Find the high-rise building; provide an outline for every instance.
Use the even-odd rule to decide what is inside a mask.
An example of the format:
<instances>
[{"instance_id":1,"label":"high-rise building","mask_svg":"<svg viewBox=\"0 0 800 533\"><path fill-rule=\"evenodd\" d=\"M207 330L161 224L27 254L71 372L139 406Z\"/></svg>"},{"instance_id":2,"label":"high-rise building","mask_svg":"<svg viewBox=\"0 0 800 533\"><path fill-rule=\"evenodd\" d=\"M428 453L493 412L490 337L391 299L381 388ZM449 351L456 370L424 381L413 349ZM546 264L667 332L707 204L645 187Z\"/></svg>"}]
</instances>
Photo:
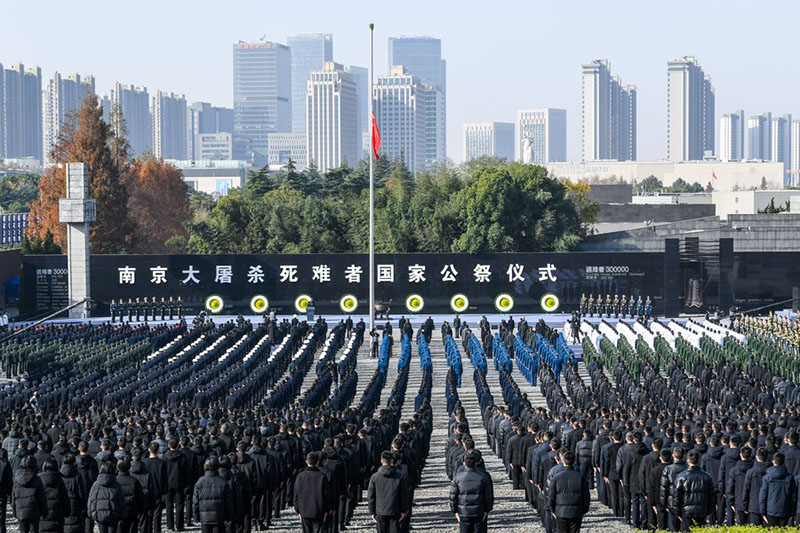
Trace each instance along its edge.
<instances>
[{"instance_id":1,"label":"high-rise building","mask_svg":"<svg viewBox=\"0 0 800 533\"><path fill-rule=\"evenodd\" d=\"M346 162L354 166L359 156L359 142L357 122L357 101L356 86L352 76L342 65L332 62L325 62L322 70L311 72L307 85L306 115L307 119L306 133L308 152L308 160L316 165L320 172L325 172Z\"/></svg>"},{"instance_id":2,"label":"high-rise building","mask_svg":"<svg viewBox=\"0 0 800 533\"><path fill-rule=\"evenodd\" d=\"M770 160L772 153L772 140L771 136L772 130L771 126L772 122L772 117L771 113L765 113L760 115L752 115L747 122L747 130L748 158L754 160L761 160L766 161Z\"/></svg>"},{"instance_id":3,"label":"high-rise building","mask_svg":"<svg viewBox=\"0 0 800 533\"><path fill-rule=\"evenodd\" d=\"M770 125L771 129L770 135L771 139L771 144L770 161L784 163L784 169L788 170L792 168L791 151L790 142L791 144L791 130L792 118L789 113L781 117L773 117Z\"/></svg>"},{"instance_id":4,"label":"high-rise building","mask_svg":"<svg viewBox=\"0 0 800 533\"><path fill-rule=\"evenodd\" d=\"M113 105L111 96L108 92L98 96L98 100L102 110L102 115L103 121L110 125L111 121L111 114Z\"/></svg>"},{"instance_id":5,"label":"high-rise building","mask_svg":"<svg viewBox=\"0 0 800 533\"><path fill-rule=\"evenodd\" d=\"M233 133L233 112L232 108L217 107L205 102L194 102L189 107L187 111L187 159L200 159L199 150L197 143L198 135L202 134Z\"/></svg>"},{"instance_id":6,"label":"high-rise building","mask_svg":"<svg viewBox=\"0 0 800 533\"><path fill-rule=\"evenodd\" d=\"M75 113L79 111L86 96L95 92L95 81L92 75L83 78L78 74L74 74L63 79L59 72L55 72L44 88L42 100L43 120L43 163L46 167L51 164L50 153L57 142L63 126L70 113Z\"/></svg>"},{"instance_id":7,"label":"high-rise building","mask_svg":"<svg viewBox=\"0 0 800 533\"><path fill-rule=\"evenodd\" d=\"M519 161L529 164L542 165L548 163L566 161L566 110L562 109L542 108L519 110L517 114L517 144L519 151Z\"/></svg>"},{"instance_id":8,"label":"high-rise building","mask_svg":"<svg viewBox=\"0 0 800 533\"><path fill-rule=\"evenodd\" d=\"M287 45L266 41L249 43L241 42L233 45L234 138L234 152L237 159L243 154L260 166L267 162L267 134L279 132L290 132L292 124L291 101L291 52Z\"/></svg>"},{"instance_id":9,"label":"high-rise building","mask_svg":"<svg viewBox=\"0 0 800 533\"><path fill-rule=\"evenodd\" d=\"M785 174L784 184L790 186L797 187L800 183L800 120L794 119L791 121L790 132L790 157L792 168L788 169L791 171Z\"/></svg>"},{"instance_id":10,"label":"high-rise building","mask_svg":"<svg viewBox=\"0 0 800 533\"><path fill-rule=\"evenodd\" d=\"M711 83L711 79L692 55L667 62L668 81L667 158L672 161L703 160L706 151L713 153L715 144L715 93Z\"/></svg>"},{"instance_id":11,"label":"high-rise building","mask_svg":"<svg viewBox=\"0 0 800 533\"><path fill-rule=\"evenodd\" d=\"M636 87L623 85L618 77L611 75L610 66L607 60L595 60L590 63L582 65L582 161L603 160L636 160Z\"/></svg>"},{"instance_id":12,"label":"high-rise building","mask_svg":"<svg viewBox=\"0 0 800 533\"><path fill-rule=\"evenodd\" d=\"M158 90L153 98L152 114L153 120L153 155L158 158L169 159L185 159L187 152L187 105L184 95L159 91Z\"/></svg>"},{"instance_id":13,"label":"high-rise building","mask_svg":"<svg viewBox=\"0 0 800 533\"><path fill-rule=\"evenodd\" d=\"M41 161L42 155L42 75L39 66L26 69L21 62L5 70L0 63L0 69L3 73L0 92L0 119L0 127L3 131L0 148L0 156L7 158L34 158Z\"/></svg>"},{"instance_id":14,"label":"high-rise building","mask_svg":"<svg viewBox=\"0 0 800 533\"><path fill-rule=\"evenodd\" d=\"M745 152L744 148L745 138L745 119L743 109L733 113L723 115L720 120L720 148L719 155L721 161L739 161L745 159Z\"/></svg>"},{"instance_id":15,"label":"high-rise building","mask_svg":"<svg viewBox=\"0 0 800 533\"><path fill-rule=\"evenodd\" d=\"M350 73L356 86L357 108L357 123L359 139L359 147L364 133L368 133L370 121L368 116L369 112L369 71L367 68L350 65L347 69ZM358 153L361 154L361 149Z\"/></svg>"},{"instance_id":16,"label":"high-rise building","mask_svg":"<svg viewBox=\"0 0 800 533\"><path fill-rule=\"evenodd\" d=\"M373 87L374 110L381 137L381 154L386 154L391 160L402 160L411 172L425 169L427 91L417 77L411 75L404 66L392 66L388 75L378 76Z\"/></svg>"},{"instance_id":17,"label":"high-rise building","mask_svg":"<svg viewBox=\"0 0 800 533\"><path fill-rule=\"evenodd\" d=\"M111 109L112 127L115 112L120 114L125 126L125 135L130 145L133 157L138 157L148 153L153 153L153 124L150 106L150 98L147 88L116 82L111 95Z\"/></svg>"},{"instance_id":18,"label":"high-rise building","mask_svg":"<svg viewBox=\"0 0 800 533\"><path fill-rule=\"evenodd\" d=\"M427 166L446 161L446 61L442 59L441 40L430 37L391 37L388 42L389 66L401 65L426 88L426 125L424 162Z\"/></svg>"},{"instance_id":19,"label":"high-rise building","mask_svg":"<svg viewBox=\"0 0 800 533\"><path fill-rule=\"evenodd\" d=\"M333 35L328 33L297 34L287 38L287 44L291 51L291 78L292 132L303 134L306 130L306 85L312 72L321 71L325 63L333 60Z\"/></svg>"},{"instance_id":20,"label":"high-rise building","mask_svg":"<svg viewBox=\"0 0 800 533\"><path fill-rule=\"evenodd\" d=\"M514 161L514 142L515 124L502 122L487 122L485 123L467 123L463 125L462 151L464 163L480 157L493 157L502 158L509 162Z\"/></svg>"},{"instance_id":21,"label":"high-rise building","mask_svg":"<svg viewBox=\"0 0 800 533\"><path fill-rule=\"evenodd\" d=\"M233 156L232 145L232 133L228 132L218 132L214 133L198 133L193 143L196 154L192 159L199 160L213 160L217 161L226 160L231 160Z\"/></svg>"},{"instance_id":22,"label":"high-rise building","mask_svg":"<svg viewBox=\"0 0 800 533\"><path fill-rule=\"evenodd\" d=\"M307 149L307 141L305 133L272 133L268 135L268 163L270 167L275 168L284 167L291 159L297 171L301 171L307 168L308 164Z\"/></svg>"}]
</instances>

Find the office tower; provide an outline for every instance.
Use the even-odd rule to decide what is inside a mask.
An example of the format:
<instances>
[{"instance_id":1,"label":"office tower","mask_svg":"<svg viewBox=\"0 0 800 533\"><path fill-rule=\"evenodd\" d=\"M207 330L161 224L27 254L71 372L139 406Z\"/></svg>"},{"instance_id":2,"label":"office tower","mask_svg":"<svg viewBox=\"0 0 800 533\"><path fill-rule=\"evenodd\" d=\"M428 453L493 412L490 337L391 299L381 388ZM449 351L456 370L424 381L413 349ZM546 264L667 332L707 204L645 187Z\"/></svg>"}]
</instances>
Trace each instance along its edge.
<instances>
[{"instance_id":1,"label":"office tower","mask_svg":"<svg viewBox=\"0 0 800 533\"><path fill-rule=\"evenodd\" d=\"M667 62L668 78L668 113L667 136L667 158L672 161L702 160L707 150L713 153L715 142L715 93L711 83L711 79L692 55Z\"/></svg>"},{"instance_id":2,"label":"office tower","mask_svg":"<svg viewBox=\"0 0 800 533\"><path fill-rule=\"evenodd\" d=\"M357 123L359 139L359 146L360 148L364 133L368 134L369 130L370 121L368 116L369 112L369 71L367 68L350 65L347 69L350 73L356 86L357 108ZM359 147L359 154L361 157L361 150Z\"/></svg>"},{"instance_id":3,"label":"office tower","mask_svg":"<svg viewBox=\"0 0 800 533\"><path fill-rule=\"evenodd\" d=\"M251 43L241 42L233 45L234 138L234 152L237 159L241 156L251 159L258 165L265 165L267 158L267 136L270 132L291 132L291 55L289 47L285 45L266 41Z\"/></svg>"},{"instance_id":4,"label":"office tower","mask_svg":"<svg viewBox=\"0 0 800 533\"><path fill-rule=\"evenodd\" d=\"M792 168L793 161L791 159L791 130L792 118L790 114L779 117L773 117L770 126L771 149L770 154L770 161L784 163L784 170L788 170Z\"/></svg>"},{"instance_id":5,"label":"office tower","mask_svg":"<svg viewBox=\"0 0 800 533\"><path fill-rule=\"evenodd\" d=\"M291 51L291 80L292 132L303 134L306 130L306 84L309 79L311 72L321 71L325 63L333 60L333 35L328 33L314 33L312 34L301 34L288 37L287 44Z\"/></svg>"},{"instance_id":6,"label":"office tower","mask_svg":"<svg viewBox=\"0 0 800 533\"><path fill-rule=\"evenodd\" d=\"M392 66L387 76L378 76L373 87L374 110L381 137L381 157L384 153L391 160L402 160L411 172L425 169L427 91L417 77L411 75L404 66Z\"/></svg>"},{"instance_id":7,"label":"office tower","mask_svg":"<svg viewBox=\"0 0 800 533\"><path fill-rule=\"evenodd\" d=\"M721 161L740 161L745 159L745 152L744 148L745 138L745 124L744 111L740 110L735 113L727 114L723 115L720 120L720 150L719 155Z\"/></svg>"},{"instance_id":8,"label":"office tower","mask_svg":"<svg viewBox=\"0 0 800 533\"><path fill-rule=\"evenodd\" d=\"M0 153L4 158L33 158L41 160L42 156L42 75L39 66L27 69L20 63L7 69L0 68L3 72L0 104L2 119L1 127L4 131Z\"/></svg>"},{"instance_id":9,"label":"office tower","mask_svg":"<svg viewBox=\"0 0 800 533\"><path fill-rule=\"evenodd\" d=\"M298 172L306 169L308 165L307 148L307 141L305 133L272 133L268 135L268 163L270 167L277 168L285 166L291 160Z\"/></svg>"},{"instance_id":10,"label":"office tower","mask_svg":"<svg viewBox=\"0 0 800 533\"><path fill-rule=\"evenodd\" d=\"M150 106L150 97L146 87L137 87L133 85L116 82L111 95L111 120L112 126L117 127L114 123L114 116L118 113L124 121L124 132L116 131L118 135L123 133L127 139L131 149L131 156L138 157L148 153L153 153L153 124Z\"/></svg>"},{"instance_id":11,"label":"office tower","mask_svg":"<svg viewBox=\"0 0 800 533\"><path fill-rule=\"evenodd\" d=\"M771 113L765 113L760 115L753 115L748 119L747 124L748 158L754 160L770 161L772 153L772 140L771 136L772 130L771 126L772 122L772 117Z\"/></svg>"},{"instance_id":12,"label":"office tower","mask_svg":"<svg viewBox=\"0 0 800 533\"><path fill-rule=\"evenodd\" d=\"M590 63L582 65L582 160L586 161L611 159L616 160L636 160L636 87L631 85L623 86L618 76L611 76L610 65L607 60L595 60Z\"/></svg>"},{"instance_id":13,"label":"office tower","mask_svg":"<svg viewBox=\"0 0 800 533\"><path fill-rule=\"evenodd\" d=\"M797 187L800 183L800 170L797 169L800 167L800 120L794 119L791 121L790 132L790 158L792 167L785 175L784 184L790 186Z\"/></svg>"},{"instance_id":14,"label":"office tower","mask_svg":"<svg viewBox=\"0 0 800 533\"><path fill-rule=\"evenodd\" d=\"M111 94L105 93L97 97L99 102L102 110L102 115L103 121L109 124L111 123L112 101Z\"/></svg>"},{"instance_id":15,"label":"office tower","mask_svg":"<svg viewBox=\"0 0 800 533\"><path fill-rule=\"evenodd\" d=\"M184 95L159 91L158 90L153 98L152 114L153 118L153 155L158 158L169 159L185 159L187 154L187 141L186 137L187 125L187 107Z\"/></svg>"},{"instance_id":16,"label":"office tower","mask_svg":"<svg viewBox=\"0 0 800 533\"><path fill-rule=\"evenodd\" d=\"M446 61L442 59L440 39L429 37L391 37L388 42L389 54L388 58L389 66L401 65L406 68L408 73L417 78L422 85L426 87L426 125L424 162L428 166L440 162L444 162L446 158Z\"/></svg>"},{"instance_id":17,"label":"office tower","mask_svg":"<svg viewBox=\"0 0 800 533\"><path fill-rule=\"evenodd\" d=\"M193 144L195 147L195 156L191 159L198 160L231 160L233 156L232 141L232 133L228 132L217 132L215 133L200 133L196 134Z\"/></svg>"},{"instance_id":18,"label":"office tower","mask_svg":"<svg viewBox=\"0 0 800 533\"><path fill-rule=\"evenodd\" d=\"M199 148L197 144L198 135L203 134L233 133L233 112L232 108L217 107L205 102L194 102L189 107L187 111L187 159L202 159L199 154Z\"/></svg>"},{"instance_id":19,"label":"office tower","mask_svg":"<svg viewBox=\"0 0 800 533\"><path fill-rule=\"evenodd\" d=\"M547 163L566 161L566 110L562 109L542 108L519 110L517 114L517 144L519 151L519 161L528 164L542 165Z\"/></svg>"},{"instance_id":20,"label":"office tower","mask_svg":"<svg viewBox=\"0 0 800 533\"><path fill-rule=\"evenodd\" d=\"M326 61L321 71L312 71L307 84L307 99L306 103L307 117L306 133L308 150L308 160L316 165L320 172L325 172L346 162L353 166L357 162L359 153L358 147L359 143L357 121L357 103L356 86L352 76L341 64Z\"/></svg>"},{"instance_id":21,"label":"office tower","mask_svg":"<svg viewBox=\"0 0 800 533\"><path fill-rule=\"evenodd\" d=\"M488 122L486 123L467 123L463 125L462 149L463 161L467 162L480 157L495 157L504 159L509 162L514 161L514 143L515 123Z\"/></svg>"},{"instance_id":22,"label":"office tower","mask_svg":"<svg viewBox=\"0 0 800 533\"><path fill-rule=\"evenodd\" d=\"M63 126L71 113L77 113L80 109L86 96L95 92L95 82L93 76L82 77L76 73L63 79L59 72L55 72L44 88L42 100L43 124L43 164L48 167L51 163L50 152L57 142Z\"/></svg>"}]
</instances>

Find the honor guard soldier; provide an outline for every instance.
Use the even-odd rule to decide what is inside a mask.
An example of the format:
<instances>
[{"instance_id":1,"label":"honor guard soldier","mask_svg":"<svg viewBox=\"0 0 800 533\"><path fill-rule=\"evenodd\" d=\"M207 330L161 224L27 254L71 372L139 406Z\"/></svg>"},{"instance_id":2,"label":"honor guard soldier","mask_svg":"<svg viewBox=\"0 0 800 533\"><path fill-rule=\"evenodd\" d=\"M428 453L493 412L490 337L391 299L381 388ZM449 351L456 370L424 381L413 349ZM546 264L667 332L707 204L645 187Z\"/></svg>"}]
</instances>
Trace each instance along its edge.
<instances>
[{"instance_id":1,"label":"honor guard soldier","mask_svg":"<svg viewBox=\"0 0 800 533\"><path fill-rule=\"evenodd\" d=\"M634 318L635 316L636 306L636 302L635 297L631 294L629 301L629 318Z\"/></svg>"},{"instance_id":2,"label":"honor guard soldier","mask_svg":"<svg viewBox=\"0 0 800 533\"><path fill-rule=\"evenodd\" d=\"M594 295L590 293L588 301L588 312L590 317L594 317L595 307L595 302Z\"/></svg>"},{"instance_id":3,"label":"honor guard soldier","mask_svg":"<svg viewBox=\"0 0 800 533\"><path fill-rule=\"evenodd\" d=\"M128 300L126 304L126 311L128 319L128 322L131 322L133 317L134 308L134 304L131 299L132 298L128 298Z\"/></svg>"},{"instance_id":4,"label":"honor guard soldier","mask_svg":"<svg viewBox=\"0 0 800 533\"><path fill-rule=\"evenodd\" d=\"M605 305L606 317L609 318L611 317L613 305L612 299L610 294L607 294L605 300Z\"/></svg>"},{"instance_id":5,"label":"honor guard soldier","mask_svg":"<svg viewBox=\"0 0 800 533\"><path fill-rule=\"evenodd\" d=\"M168 312L169 320L173 319L174 310L175 306L175 302L172 296L170 296L168 302Z\"/></svg>"},{"instance_id":6,"label":"honor guard soldier","mask_svg":"<svg viewBox=\"0 0 800 533\"><path fill-rule=\"evenodd\" d=\"M605 312L605 303L601 293L598 293L596 306L597 310L598 318L602 318Z\"/></svg>"},{"instance_id":7,"label":"honor guard soldier","mask_svg":"<svg viewBox=\"0 0 800 533\"><path fill-rule=\"evenodd\" d=\"M134 305L135 317L137 322L141 321L140 320L141 314L141 307L142 303L139 297L138 296L135 300Z\"/></svg>"},{"instance_id":8,"label":"honor guard soldier","mask_svg":"<svg viewBox=\"0 0 800 533\"><path fill-rule=\"evenodd\" d=\"M116 311L117 311L116 307L117 307L114 299L112 299L109 306L111 321L113 323L115 323L116 319Z\"/></svg>"},{"instance_id":9,"label":"honor guard soldier","mask_svg":"<svg viewBox=\"0 0 800 533\"><path fill-rule=\"evenodd\" d=\"M152 320L155 321L157 320L157 316L159 307L159 305L156 299L156 297L151 297L150 304L150 309Z\"/></svg>"},{"instance_id":10,"label":"honor guard soldier","mask_svg":"<svg viewBox=\"0 0 800 533\"><path fill-rule=\"evenodd\" d=\"M177 296L177 312L178 318L179 320L183 318L184 310L181 296Z\"/></svg>"},{"instance_id":11,"label":"honor guard soldier","mask_svg":"<svg viewBox=\"0 0 800 533\"><path fill-rule=\"evenodd\" d=\"M640 318L643 316L644 312L644 308L643 301L640 295L637 301L636 307L637 317Z\"/></svg>"},{"instance_id":12,"label":"honor guard soldier","mask_svg":"<svg viewBox=\"0 0 800 533\"><path fill-rule=\"evenodd\" d=\"M623 293L621 297L620 304L620 315L621 319L626 317L627 309L627 299L625 294Z\"/></svg>"},{"instance_id":13,"label":"honor guard soldier","mask_svg":"<svg viewBox=\"0 0 800 533\"><path fill-rule=\"evenodd\" d=\"M582 293L579 306L579 311L581 315L586 315L587 313L587 298L585 294L586 293Z\"/></svg>"},{"instance_id":14,"label":"honor guard soldier","mask_svg":"<svg viewBox=\"0 0 800 533\"><path fill-rule=\"evenodd\" d=\"M620 301L619 297L616 293L614 296L613 303L613 308L614 316L615 318L619 318L620 310Z\"/></svg>"},{"instance_id":15,"label":"honor guard soldier","mask_svg":"<svg viewBox=\"0 0 800 533\"><path fill-rule=\"evenodd\" d=\"M160 317L162 321L165 320L167 309L167 305L166 301L162 295L160 302L159 309L160 307Z\"/></svg>"},{"instance_id":16,"label":"honor guard soldier","mask_svg":"<svg viewBox=\"0 0 800 533\"><path fill-rule=\"evenodd\" d=\"M649 320L652 314L652 302L649 296L647 296L645 303L645 317Z\"/></svg>"}]
</instances>

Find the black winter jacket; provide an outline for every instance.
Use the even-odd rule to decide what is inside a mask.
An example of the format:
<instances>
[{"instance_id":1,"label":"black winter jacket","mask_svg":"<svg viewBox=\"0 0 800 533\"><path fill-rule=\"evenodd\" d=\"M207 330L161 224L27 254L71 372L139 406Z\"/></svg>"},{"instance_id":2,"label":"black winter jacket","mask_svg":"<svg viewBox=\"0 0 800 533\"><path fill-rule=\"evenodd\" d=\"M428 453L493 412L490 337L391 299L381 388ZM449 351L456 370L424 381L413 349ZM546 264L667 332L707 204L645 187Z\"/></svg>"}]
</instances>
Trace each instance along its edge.
<instances>
[{"instance_id":1,"label":"black winter jacket","mask_svg":"<svg viewBox=\"0 0 800 533\"><path fill-rule=\"evenodd\" d=\"M315 519L324 517L330 506L328 500L330 496L329 480L327 474L316 467L309 467L296 475L294 490L294 506L296 511L303 518Z\"/></svg>"},{"instance_id":2,"label":"black winter jacket","mask_svg":"<svg viewBox=\"0 0 800 533\"><path fill-rule=\"evenodd\" d=\"M99 466L96 460L91 455L78 455L76 458L76 467L83 482L84 487L87 492L91 489L99 474Z\"/></svg>"},{"instance_id":3,"label":"black winter jacket","mask_svg":"<svg viewBox=\"0 0 800 533\"><path fill-rule=\"evenodd\" d=\"M451 511L462 516L475 517L491 512L493 508L494 497L492 484L487 474L474 469L465 469L454 477L450 490L450 503Z\"/></svg>"},{"instance_id":4,"label":"black winter jacket","mask_svg":"<svg viewBox=\"0 0 800 533\"><path fill-rule=\"evenodd\" d=\"M23 469L19 469L14 476L14 482L12 492L12 507L14 512L14 516L19 520L36 520L47 514L47 504L44 486L41 480L33 470Z\"/></svg>"},{"instance_id":5,"label":"black winter jacket","mask_svg":"<svg viewBox=\"0 0 800 533\"><path fill-rule=\"evenodd\" d=\"M591 466L592 460L592 456L593 440L589 439L581 439L576 445L577 465L585 465L587 464Z\"/></svg>"},{"instance_id":6,"label":"black winter jacket","mask_svg":"<svg viewBox=\"0 0 800 533\"><path fill-rule=\"evenodd\" d=\"M166 464L167 476L167 490L185 490L189 483L190 471L190 467L185 455L179 450L169 450L164 456L164 460Z\"/></svg>"},{"instance_id":7,"label":"black winter jacket","mask_svg":"<svg viewBox=\"0 0 800 533\"><path fill-rule=\"evenodd\" d=\"M218 475L217 471L207 471L197 482L194 487L193 500L194 512L202 524L222 524L234 518L233 501L233 495L231 487L227 481Z\"/></svg>"},{"instance_id":8,"label":"black winter jacket","mask_svg":"<svg viewBox=\"0 0 800 533\"><path fill-rule=\"evenodd\" d=\"M679 516L684 517L704 517L708 515L714 510L716 503L716 493L713 481L709 474L701 470L697 465L683 471L677 476L673 493L673 506Z\"/></svg>"},{"instance_id":9,"label":"black winter jacket","mask_svg":"<svg viewBox=\"0 0 800 533\"><path fill-rule=\"evenodd\" d=\"M69 512L65 513L64 526L65 533L83 533L85 528L83 514L86 508L86 501L88 494L87 490L83 483L83 479L74 465L64 465L61 469L62 478L65 486L69 503Z\"/></svg>"},{"instance_id":10,"label":"black winter jacket","mask_svg":"<svg viewBox=\"0 0 800 533\"><path fill-rule=\"evenodd\" d=\"M137 516L145 511L145 502L143 490L140 482L133 476L129 473L127 474L119 473L116 479L122 490L127 510L126 518L131 519L135 516Z\"/></svg>"},{"instance_id":11,"label":"black winter jacket","mask_svg":"<svg viewBox=\"0 0 800 533\"><path fill-rule=\"evenodd\" d=\"M549 507L557 518L580 518L588 512L590 503L589 487L585 477L578 471L574 469L564 469L553 478L549 488Z\"/></svg>"},{"instance_id":12,"label":"black winter jacket","mask_svg":"<svg viewBox=\"0 0 800 533\"><path fill-rule=\"evenodd\" d=\"M746 511L748 507L747 499L745 499L745 480L747 472L752 468L754 461L751 459L738 461L731 469L728 474L726 482L726 491L727 501L729 505L733 504L736 511Z\"/></svg>"},{"instance_id":13,"label":"black winter jacket","mask_svg":"<svg viewBox=\"0 0 800 533\"><path fill-rule=\"evenodd\" d=\"M369 511L370 515L391 516L396 516L408 511L410 507L410 489L407 485L407 479L395 466L381 466L376 473L371 476L368 487L368 497Z\"/></svg>"},{"instance_id":14,"label":"black winter jacket","mask_svg":"<svg viewBox=\"0 0 800 533\"><path fill-rule=\"evenodd\" d=\"M57 471L40 472L39 477L42 481L44 487L47 504L47 513L42 516L40 520L40 533L61 533L63 530L64 517L70 514L70 504L66 488L62 479L61 473Z\"/></svg>"},{"instance_id":15,"label":"black winter jacket","mask_svg":"<svg viewBox=\"0 0 800 533\"><path fill-rule=\"evenodd\" d=\"M148 511L154 509L158 495L158 490L154 480L143 461L136 460L131 463L130 472L131 476L135 478L141 486L143 499L142 502L143 507L140 511Z\"/></svg>"},{"instance_id":16,"label":"black winter jacket","mask_svg":"<svg viewBox=\"0 0 800 533\"><path fill-rule=\"evenodd\" d=\"M744 497L747 503L747 511L758 514L760 511L759 496L763 478L770 466L769 462L760 462L756 461L751 469L747 473L745 480L745 492Z\"/></svg>"},{"instance_id":17,"label":"black winter jacket","mask_svg":"<svg viewBox=\"0 0 800 533\"><path fill-rule=\"evenodd\" d=\"M659 499L661 506L667 509L673 509L673 500L676 477L682 472L687 469L687 465L685 461L681 460L680 462L674 462L665 467L661 475Z\"/></svg>"},{"instance_id":18,"label":"black winter jacket","mask_svg":"<svg viewBox=\"0 0 800 533\"><path fill-rule=\"evenodd\" d=\"M127 515L127 511L126 504L122 489L114 476L110 474L100 474L90 490L87 505L87 511L90 518L99 523L109 525L115 524L124 519Z\"/></svg>"}]
</instances>

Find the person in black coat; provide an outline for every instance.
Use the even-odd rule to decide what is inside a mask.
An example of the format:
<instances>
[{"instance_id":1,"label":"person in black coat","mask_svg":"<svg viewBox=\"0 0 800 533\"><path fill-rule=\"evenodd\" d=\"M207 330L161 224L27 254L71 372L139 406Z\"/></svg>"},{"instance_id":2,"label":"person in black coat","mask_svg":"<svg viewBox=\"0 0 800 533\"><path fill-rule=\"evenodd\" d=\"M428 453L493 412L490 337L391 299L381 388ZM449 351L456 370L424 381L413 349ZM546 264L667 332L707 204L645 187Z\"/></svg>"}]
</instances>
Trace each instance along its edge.
<instances>
[{"instance_id":1,"label":"person in black coat","mask_svg":"<svg viewBox=\"0 0 800 533\"><path fill-rule=\"evenodd\" d=\"M674 505L675 483L677 476L688 468L684 459L684 448L677 447L672 451L673 463L665 467L662 473L660 484L660 492L659 496L661 505L668 513L668 524L670 531L679 531L679 519Z\"/></svg>"},{"instance_id":2,"label":"person in black coat","mask_svg":"<svg viewBox=\"0 0 800 533\"><path fill-rule=\"evenodd\" d=\"M12 492L13 484L13 475L10 463L3 454L0 454L0 533L6 533L6 511L8 499Z\"/></svg>"},{"instance_id":3,"label":"person in black coat","mask_svg":"<svg viewBox=\"0 0 800 533\"><path fill-rule=\"evenodd\" d=\"M476 470L477 458L475 454L469 453L464 456L463 463L464 469L455 476L450 487L450 507L458 522L461 533L480 533L486 529L489 514L493 510L494 496L492 483L486 474Z\"/></svg>"},{"instance_id":4,"label":"person in black coat","mask_svg":"<svg viewBox=\"0 0 800 533\"><path fill-rule=\"evenodd\" d=\"M554 476L549 487L549 508L554 515L559 531L565 533L577 533L580 529L583 516L588 512L590 504L589 484L580 471L574 468L576 457L572 451L567 451L561 456L564 464L564 469Z\"/></svg>"},{"instance_id":5,"label":"person in black coat","mask_svg":"<svg viewBox=\"0 0 800 533\"><path fill-rule=\"evenodd\" d=\"M162 516L165 506L165 496L168 488L166 464L159 457L160 446L158 442L151 442L148 448L149 457L141 460L150 475L152 479L155 492L153 496L154 506L148 517L149 520L152 524L152 528L145 531L156 533L161 533L161 528Z\"/></svg>"},{"instance_id":6,"label":"person in black coat","mask_svg":"<svg viewBox=\"0 0 800 533\"><path fill-rule=\"evenodd\" d=\"M78 473L82 480L84 487L87 492L91 489L99 474L99 465L95 458L90 454L88 441L81 441L78 446L78 455L75 463ZM93 531L93 521L87 513L85 520L85 531Z\"/></svg>"},{"instance_id":7,"label":"person in black coat","mask_svg":"<svg viewBox=\"0 0 800 533\"><path fill-rule=\"evenodd\" d=\"M43 484L47 503L47 512L41 517L39 525L39 533L62 533L64 530L64 522L65 516L70 514L70 503L66 488L58 468L58 464L54 458L50 457L43 462L42 471L38 474Z\"/></svg>"},{"instance_id":8,"label":"person in black coat","mask_svg":"<svg viewBox=\"0 0 800 533\"><path fill-rule=\"evenodd\" d=\"M368 487L368 500L369 512L377 526L377 533L386 533L399 531L400 522L406 519L410 508L410 489L407 485L407 479L393 464L393 453L386 451L381 454L381 466L376 473L371 476Z\"/></svg>"},{"instance_id":9,"label":"person in black coat","mask_svg":"<svg viewBox=\"0 0 800 533\"><path fill-rule=\"evenodd\" d=\"M328 476L317 468L321 458L319 452L310 452L306 458L307 468L300 472L295 479L294 492L294 509L300 516L303 533L322 533L326 515L330 508L329 504L326 500L330 497Z\"/></svg>"},{"instance_id":10,"label":"person in black coat","mask_svg":"<svg viewBox=\"0 0 800 533\"><path fill-rule=\"evenodd\" d=\"M762 479L762 483L759 495L761 514L765 516L770 527L781 526L786 526L796 511L797 499L797 487L794 478L784 465L785 457L783 453L777 452L772 458L773 467L769 469Z\"/></svg>"},{"instance_id":11,"label":"person in black coat","mask_svg":"<svg viewBox=\"0 0 800 533\"><path fill-rule=\"evenodd\" d=\"M143 500L136 525L136 529L141 532L148 532L152 530L152 526L153 510L155 509L157 493L155 482L148 470L143 460L144 453L142 449L133 449L132 456L132 461L130 467L130 475L138 481L142 489Z\"/></svg>"},{"instance_id":12,"label":"person in black coat","mask_svg":"<svg viewBox=\"0 0 800 533\"><path fill-rule=\"evenodd\" d=\"M225 524L234 518L233 506L234 508L233 494L230 484L218 474L220 464L216 457L212 456L204 462L204 474L194 485L193 496L194 514L200 522L203 533L223 533L225 529Z\"/></svg>"},{"instance_id":13,"label":"person in black coat","mask_svg":"<svg viewBox=\"0 0 800 533\"><path fill-rule=\"evenodd\" d=\"M184 527L184 508L185 490L189 483L190 467L185 454L180 451L178 439L172 438L169 442L169 449L164 456L167 474L167 483L165 500L167 515L167 529L183 531Z\"/></svg>"},{"instance_id":14,"label":"person in black coat","mask_svg":"<svg viewBox=\"0 0 800 533\"><path fill-rule=\"evenodd\" d=\"M135 533L138 527L139 519L141 515L146 513L146 507L144 493L141 483L135 477L130 474L131 462L126 458L117 462L117 480L122 490L125 501L127 512L120 524L120 533Z\"/></svg>"},{"instance_id":15,"label":"person in black coat","mask_svg":"<svg viewBox=\"0 0 800 533\"><path fill-rule=\"evenodd\" d=\"M716 499L715 486L710 474L699 469L700 455L697 451L690 451L687 457L688 468L679 474L675 480L673 492L673 505L676 514L680 519L680 529L687 532L693 527L703 527L706 521L706 517L711 514L715 507Z\"/></svg>"},{"instance_id":16,"label":"person in black coat","mask_svg":"<svg viewBox=\"0 0 800 533\"><path fill-rule=\"evenodd\" d=\"M14 515L19 522L19 529L21 533L38 532L40 519L48 512L46 497L43 483L36 473L37 469L36 461L32 456L26 455L20 459L19 467L14 476L12 492L12 507Z\"/></svg>"},{"instance_id":17,"label":"person in black coat","mask_svg":"<svg viewBox=\"0 0 800 533\"><path fill-rule=\"evenodd\" d=\"M126 504L122 489L116 479L114 465L109 462L104 462L100 468L100 472L97 479L90 490L87 505L88 516L97 524L100 533L117 533L119 524L127 514Z\"/></svg>"},{"instance_id":18,"label":"person in black coat","mask_svg":"<svg viewBox=\"0 0 800 533\"><path fill-rule=\"evenodd\" d=\"M82 478L79 473L75 464L75 456L70 453L66 453L62 458L62 466L60 470L66 490L69 503L69 512L64 513L64 533L83 533L85 529L86 503L88 495L88 490L84 483Z\"/></svg>"}]
</instances>

